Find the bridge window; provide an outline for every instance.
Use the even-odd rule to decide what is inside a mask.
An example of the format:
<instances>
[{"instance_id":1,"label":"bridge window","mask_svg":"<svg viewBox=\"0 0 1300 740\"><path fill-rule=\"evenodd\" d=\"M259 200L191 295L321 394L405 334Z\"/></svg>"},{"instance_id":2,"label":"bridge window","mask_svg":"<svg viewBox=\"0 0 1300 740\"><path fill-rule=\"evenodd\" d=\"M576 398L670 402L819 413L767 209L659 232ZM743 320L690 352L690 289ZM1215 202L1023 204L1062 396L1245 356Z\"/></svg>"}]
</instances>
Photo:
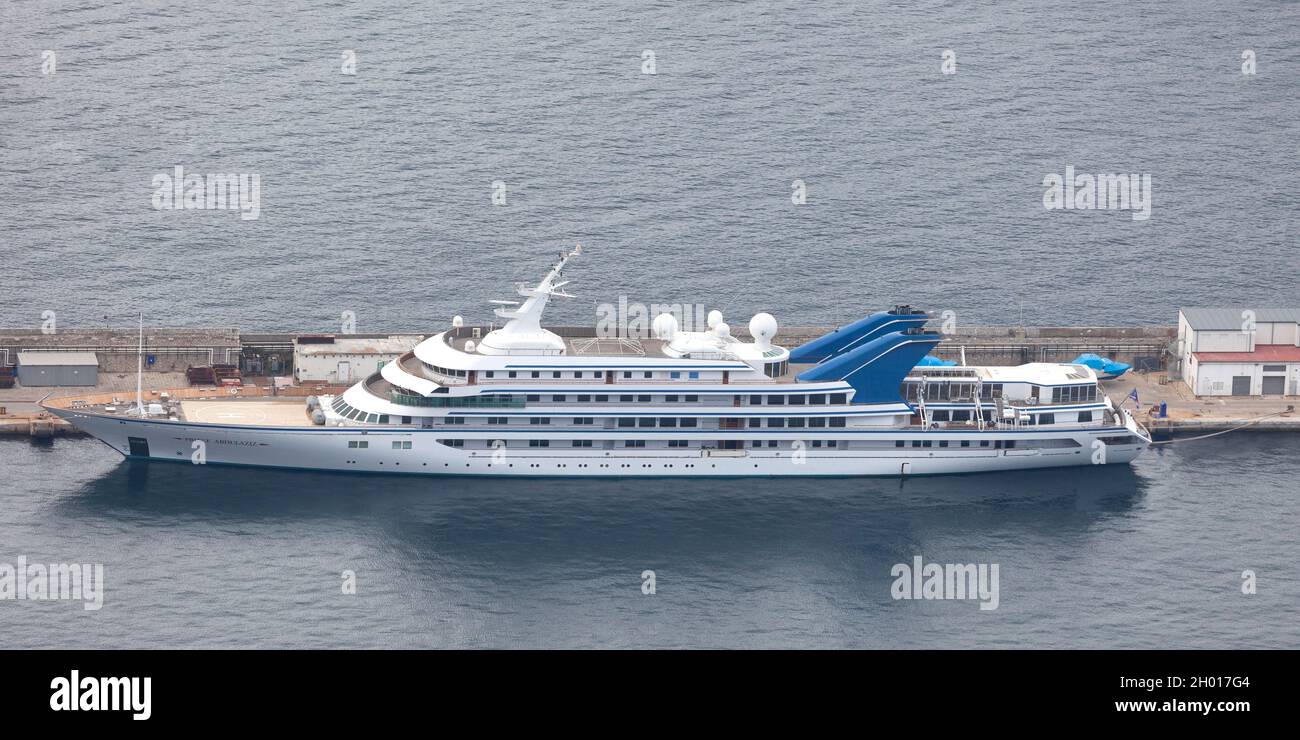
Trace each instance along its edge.
<instances>
[{"instance_id":1,"label":"bridge window","mask_svg":"<svg viewBox=\"0 0 1300 740\"><path fill-rule=\"evenodd\" d=\"M829 404L843 404L847 403L847 394L842 393L829 394Z\"/></svg>"},{"instance_id":2,"label":"bridge window","mask_svg":"<svg viewBox=\"0 0 1300 740\"><path fill-rule=\"evenodd\" d=\"M829 427L846 427L846 419L843 417L833 417L829 419Z\"/></svg>"}]
</instances>

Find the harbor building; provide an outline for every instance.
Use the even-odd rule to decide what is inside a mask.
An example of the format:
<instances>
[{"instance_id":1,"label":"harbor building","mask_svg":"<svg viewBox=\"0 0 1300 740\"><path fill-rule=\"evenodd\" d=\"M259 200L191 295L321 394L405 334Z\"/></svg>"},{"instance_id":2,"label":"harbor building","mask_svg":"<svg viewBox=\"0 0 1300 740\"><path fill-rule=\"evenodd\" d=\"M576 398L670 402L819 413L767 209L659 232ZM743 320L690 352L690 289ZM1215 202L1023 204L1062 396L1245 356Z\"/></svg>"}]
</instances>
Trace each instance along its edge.
<instances>
[{"instance_id":1,"label":"harbor building","mask_svg":"<svg viewBox=\"0 0 1300 740\"><path fill-rule=\"evenodd\" d=\"M298 382L325 382L333 384L347 384L379 371L385 364L398 358L424 340L424 336L302 335L294 338L293 358L295 377Z\"/></svg>"},{"instance_id":2,"label":"harbor building","mask_svg":"<svg viewBox=\"0 0 1300 740\"><path fill-rule=\"evenodd\" d=\"M1176 350L1181 378L1196 396L1269 396L1300 395L1300 309L1184 308L1179 311Z\"/></svg>"},{"instance_id":3,"label":"harbor building","mask_svg":"<svg viewBox=\"0 0 1300 740\"><path fill-rule=\"evenodd\" d=\"M25 387L78 386L95 386L98 381L98 357L92 352L26 351L17 352L17 375L20 383Z\"/></svg>"}]
</instances>

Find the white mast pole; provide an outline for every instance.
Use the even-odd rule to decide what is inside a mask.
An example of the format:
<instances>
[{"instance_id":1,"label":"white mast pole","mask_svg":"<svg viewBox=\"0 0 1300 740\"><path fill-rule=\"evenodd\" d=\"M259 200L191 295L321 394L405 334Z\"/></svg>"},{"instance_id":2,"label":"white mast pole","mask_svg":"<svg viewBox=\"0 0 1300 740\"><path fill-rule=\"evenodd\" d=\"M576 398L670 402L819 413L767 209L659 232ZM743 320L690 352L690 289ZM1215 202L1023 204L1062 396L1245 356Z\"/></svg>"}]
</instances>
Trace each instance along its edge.
<instances>
[{"instance_id":1,"label":"white mast pole","mask_svg":"<svg viewBox=\"0 0 1300 740\"><path fill-rule=\"evenodd\" d=\"M145 416L145 412L143 404L142 383L143 355L143 312L141 311L139 315L139 339L137 363L137 412L141 417Z\"/></svg>"}]
</instances>

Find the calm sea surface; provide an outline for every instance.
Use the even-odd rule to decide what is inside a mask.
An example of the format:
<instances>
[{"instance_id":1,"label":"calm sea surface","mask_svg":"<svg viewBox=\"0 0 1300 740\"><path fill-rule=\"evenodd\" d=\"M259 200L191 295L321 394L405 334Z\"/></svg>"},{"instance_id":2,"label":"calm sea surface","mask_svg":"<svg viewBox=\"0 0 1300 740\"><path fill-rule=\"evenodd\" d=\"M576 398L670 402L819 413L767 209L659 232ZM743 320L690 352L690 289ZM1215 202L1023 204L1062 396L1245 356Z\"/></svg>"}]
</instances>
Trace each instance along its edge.
<instances>
[{"instance_id":1,"label":"calm sea surface","mask_svg":"<svg viewBox=\"0 0 1300 740\"><path fill-rule=\"evenodd\" d=\"M198 4L9 1L0 10L0 326L36 326L52 310L61 326L129 323L137 309L159 325L237 325L246 330L336 330L342 312L355 312L358 330L433 331L455 314L480 322L516 280L537 279L558 250L579 241L588 249L567 274L578 298L552 307L552 322L592 324L595 304L618 301L705 303L738 326L763 309L788 326L836 324L899 301L956 313L961 321L1047 324L1172 324L1178 305L1297 305L1300 117L1300 6L1294 3L698 3L431 3L412 0ZM128 464L94 440L0 441L0 561L104 562L109 592L99 613L67 603L0 602L0 630L9 646L1136 646L1299 647L1300 438L1237 434L1146 454L1132 468L899 480L623 482L429 480ZM919 554L931 561L999 563L1001 604L893 601L890 568ZM236 211L155 211L151 179L181 165L187 172L259 174L261 215L242 221ZM1136 222L1124 211L1047 211L1042 204L1045 175L1077 172L1151 174L1152 218ZM358 595L340 594L341 571L356 571ZM1257 572L1258 594L1240 593L1241 571ZM641 594L641 571L655 570L657 594ZM943 50L955 52L956 75L941 74ZM340 74L345 49L355 52L356 75ZM807 185L807 203L790 202L795 179ZM1256 74L1242 75L1244 50L1254 52ZM54 74L42 74L43 51L53 51ZM657 74L641 73L650 50Z\"/></svg>"}]
</instances>

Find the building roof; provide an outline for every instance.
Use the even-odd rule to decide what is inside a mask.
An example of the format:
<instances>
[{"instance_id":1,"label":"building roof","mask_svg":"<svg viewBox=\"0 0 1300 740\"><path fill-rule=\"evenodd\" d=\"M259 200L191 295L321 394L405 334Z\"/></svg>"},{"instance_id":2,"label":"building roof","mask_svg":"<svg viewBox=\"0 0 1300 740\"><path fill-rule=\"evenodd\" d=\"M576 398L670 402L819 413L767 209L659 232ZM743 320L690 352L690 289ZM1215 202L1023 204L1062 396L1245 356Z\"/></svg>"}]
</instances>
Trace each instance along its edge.
<instances>
[{"instance_id":1,"label":"building roof","mask_svg":"<svg viewBox=\"0 0 1300 740\"><path fill-rule=\"evenodd\" d=\"M1179 309L1184 316L1193 330L1202 331L1240 331L1245 320L1245 311L1253 311L1256 323L1300 323L1300 309L1262 308L1233 307L1225 308L1212 308L1195 307Z\"/></svg>"},{"instance_id":2,"label":"building roof","mask_svg":"<svg viewBox=\"0 0 1300 740\"><path fill-rule=\"evenodd\" d=\"M1193 352L1198 362L1240 363L1248 364L1253 363L1300 363L1300 348L1292 345L1264 345L1260 344L1253 352Z\"/></svg>"},{"instance_id":3,"label":"building roof","mask_svg":"<svg viewBox=\"0 0 1300 740\"><path fill-rule=\"evenodd\" d=\"M333 343L307 344L295 343L295 351L304 356L349 354L370 355L400 355L412 349L425 338L421 336L397 335L386 337L359 337L335 336Z\"/></svg>"},{"instance_id":4,"label":"building roof","mask_svg":"<svg viewBox=\"0 0 1300 740\"><path fill-rule=\"evenodd\" d=\"M24 351L17 352L18 364L22 366L98 366L98 361L96 354L92 352L25 351Z\"/></svg>"}]
</instances>

